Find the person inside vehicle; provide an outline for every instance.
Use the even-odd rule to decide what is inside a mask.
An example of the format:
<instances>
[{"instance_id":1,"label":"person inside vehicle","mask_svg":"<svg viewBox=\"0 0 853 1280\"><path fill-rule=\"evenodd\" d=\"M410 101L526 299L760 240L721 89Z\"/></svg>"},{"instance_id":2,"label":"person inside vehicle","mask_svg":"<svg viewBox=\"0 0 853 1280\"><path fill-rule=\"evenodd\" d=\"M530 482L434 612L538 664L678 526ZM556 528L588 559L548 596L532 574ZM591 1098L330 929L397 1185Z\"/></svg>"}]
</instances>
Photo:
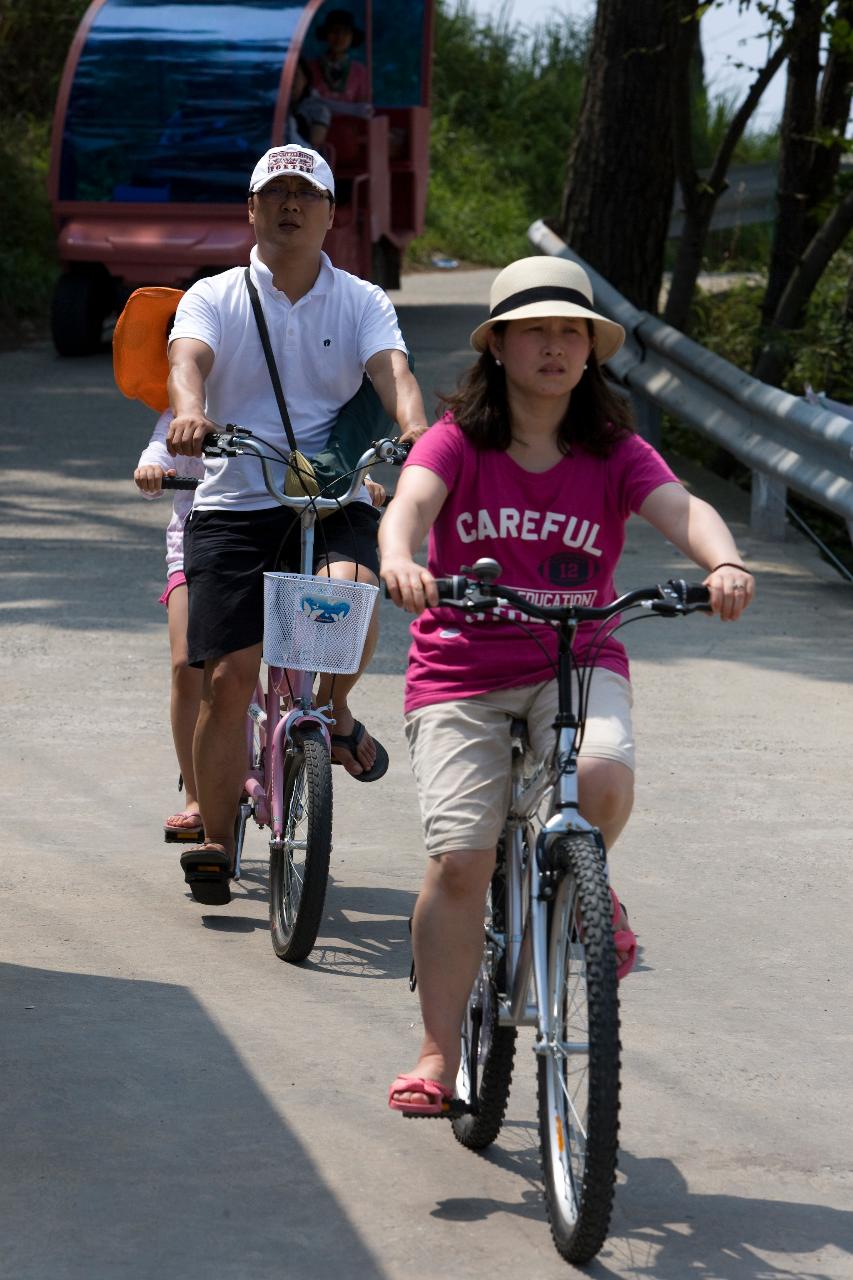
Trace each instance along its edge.
<instances>
[{"instance_id":1,"label":"person inside vehicle","mask_svg":"<svg viewBox=\"0 0 853 1280\"><path fill-rule=\"evenodd\" d=\"M326 42L326 52L309 63L313 86L322 97L338 103L367 103L370 97L370 84L366 64L351 57L351 50L364 42L364 32L356 26L352 13L343 8L330 11L317 31L318 38Z\"/></svg>"},{"instance_id":2,"label":"person inside vehicle","mask_svg":"<svg viewBox=\"0 0 853 1280\"><path fill-rule=\"evenodd\" d=\"M206 436L221 424L238 422L250 427L257 438L285 450L288 443L251 302L249 282L258 294L299 450L310 458L327 450L342 406L359 397L365 371L370 378L364 389L400 427L403 441L415 441L428 427L423 404L391 302L379 288L333 267L321 247L335 217L335 183L329 164L314 149L288 146L270 149L256 164L249 183L248 216L256 237L247 279L241 267L197 282L181 299L171 337L169 389L174 416L166 440L171 454L200 456ZM233 825L244 778L245 713L258 676L263 628L263 573L282 562L299 563L299 530L291 514L270 499L256 458L208 459L185 532L185 571L189 587L188 660L205 671L193 756L206 842L180 859L191 890L198 865L218 866L222 901L228 901L234 854ZM377 583L377 515L366 492L363 499L322 521L316 543L316 571L333 577ZM337 729L332 738L333 757L355 778L373 782L387 770L387 754L351 712L348 696L372 654L377 632L375 615L357 675L320 678L318 706L331 700Z\"/></svg>"},{"instance_id":3,"label":"person inside vehicle","mask_svg":"<svg viewBox=\"0 0 853 1280\"><path fill-rule=\"evenodd\" d=\"M326 144L329 126L332 119L332 108L311 85L311 71L306 59L300 55L294 73L289 112L287 121L285 141L290 144L307 146L319 152L324 158L329 159Z\"/></svg>"}]
</instances>

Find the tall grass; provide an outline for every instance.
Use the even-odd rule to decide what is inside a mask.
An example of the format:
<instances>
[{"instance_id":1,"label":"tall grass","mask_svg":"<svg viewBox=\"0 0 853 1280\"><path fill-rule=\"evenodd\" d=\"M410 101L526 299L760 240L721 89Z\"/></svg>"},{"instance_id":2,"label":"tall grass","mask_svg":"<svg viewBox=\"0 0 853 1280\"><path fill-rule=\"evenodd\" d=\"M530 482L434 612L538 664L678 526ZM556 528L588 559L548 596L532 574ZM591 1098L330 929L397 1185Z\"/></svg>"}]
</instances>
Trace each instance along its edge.
<instances>
[{"instance_id":1,"label":"tall grass","mask_svg":"<svg viewBox=\"0 0 853 1280\"><path fill-rule=\"evenodd\" d=\"M433 122L430 185L426 234L410 247L410 261L424 261L437 249L472 262L499 264L528 251L525 230L533 219L557 214L568 150L580 103L589 27L569 18L551 19L535 26L513 23L508 5L493 19L479 19L466 0L453 5L445 0L438 5L433 84Z\"/></svg>"}]
</instances>

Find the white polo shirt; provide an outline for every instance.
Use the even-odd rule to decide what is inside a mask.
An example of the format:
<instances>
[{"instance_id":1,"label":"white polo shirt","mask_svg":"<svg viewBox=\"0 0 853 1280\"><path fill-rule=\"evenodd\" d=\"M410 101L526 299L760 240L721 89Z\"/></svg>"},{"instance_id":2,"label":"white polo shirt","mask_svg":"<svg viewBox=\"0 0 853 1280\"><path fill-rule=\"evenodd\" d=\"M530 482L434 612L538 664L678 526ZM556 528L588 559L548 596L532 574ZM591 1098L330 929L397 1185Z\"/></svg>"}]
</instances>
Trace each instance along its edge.
<instances>
[{"instance_id":1,"label":"white polo shirt","mask_svg":"<svg viewBox=\"0 0 853 1280\"><path fill-rule=\"evenodd\" d=\"M340 409L359 390L367 360L382 350L406 351L394 308L382 289L335 267L322 252L320 271L311 291L294 304L274 285L270 269L258 258L256 246L251 252L251 274L259 293L298 448L310 458L324 449ZM216 424L247 426L257 438L290 452L267 366L241 266L195 283L181 298L170 339L191 338L204 342L216 355L206 383L206 413ZM260 509L275 506L264 485L260 463L252 456L206 460L205 477L195 494L195 509ZM283 482L284 464L273 469L279 484Z\"/></svg>"}]
</instances>

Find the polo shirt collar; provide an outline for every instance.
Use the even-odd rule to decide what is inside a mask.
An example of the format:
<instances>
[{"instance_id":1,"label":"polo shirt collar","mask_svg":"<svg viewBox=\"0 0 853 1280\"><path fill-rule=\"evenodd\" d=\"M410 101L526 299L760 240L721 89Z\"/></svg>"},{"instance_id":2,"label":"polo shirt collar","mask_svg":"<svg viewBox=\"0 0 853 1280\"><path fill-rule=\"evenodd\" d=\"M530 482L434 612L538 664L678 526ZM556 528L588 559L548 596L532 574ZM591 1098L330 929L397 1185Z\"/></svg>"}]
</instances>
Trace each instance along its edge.
<instances>
[{"instance_id":1,"label":"polo shirt collar","mask_svg":"<svg viewBox=\"0 0 853 1280\"><path fill-rule=\"evenodd\" d=\"M280 297L282 292L274 286L271 269L258 257L257 244L251 248L250 260L252 275L257 287L274 296ZM320 270L316 280L309 293L304 297L320 296L329 292L332 287L334 278L334 269L327 253L320 251Z\"/></svg>"}]
</instances>

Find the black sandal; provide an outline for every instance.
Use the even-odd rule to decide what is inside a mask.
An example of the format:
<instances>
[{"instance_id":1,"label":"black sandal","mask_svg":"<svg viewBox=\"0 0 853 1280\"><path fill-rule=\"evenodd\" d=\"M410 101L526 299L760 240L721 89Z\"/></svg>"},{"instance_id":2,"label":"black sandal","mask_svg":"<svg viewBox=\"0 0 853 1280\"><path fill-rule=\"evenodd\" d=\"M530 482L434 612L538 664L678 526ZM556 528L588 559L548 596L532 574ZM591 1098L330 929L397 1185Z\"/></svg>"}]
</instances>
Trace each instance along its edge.
<instances>
[{"instance_id":1,"label":"black sandal","mask_svg":"<svg viewBox=\"0 0 853 1280\"><path fill-rule=\"evenodd\" d=\"M373 765L370 769L358 774L350 774L354 779L361 782L372 782L381 778L387 771L389 764L389 759L387 751L377 739L373 738L374 745L376 749L376 757ZM349 735L331 734L331 746L339 745L350 752L354 760L358 763L356 751L366 732L365 727L359 720L354 720L353 729ZM336 764L341 764L340 761L332 760Z\"/></svg>"},{"instance_id":2,"label":"black sandal","mask_svg":"<svg viewBox=\"0 0 853 1280\"><path fill-rule=\"evenodd\" d=\"M202 846L184 852L181 856L180 863L192 895L195 900L205 905L227 905L231 900L230 882L233 872L233 860L224 850L216 846L209 848Z\"/></svg>"}]
</instances>

